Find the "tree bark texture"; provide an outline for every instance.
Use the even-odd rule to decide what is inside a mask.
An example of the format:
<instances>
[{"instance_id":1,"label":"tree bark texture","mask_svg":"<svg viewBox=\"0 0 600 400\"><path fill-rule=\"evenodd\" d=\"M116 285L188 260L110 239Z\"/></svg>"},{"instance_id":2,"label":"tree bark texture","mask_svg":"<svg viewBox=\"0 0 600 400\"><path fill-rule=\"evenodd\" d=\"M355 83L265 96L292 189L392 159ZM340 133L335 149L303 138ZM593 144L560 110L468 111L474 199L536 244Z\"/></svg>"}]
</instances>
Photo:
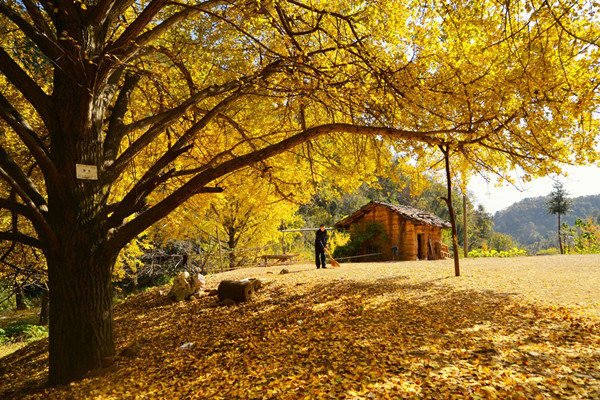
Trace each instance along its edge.
<instances>
[{"instance_id":1,"label":"tree bark texture","mask_svg":"<svg viewBox=\"0 0 600 400\"><path fill-rule=\"evenodd\" d=\"M42 325L44 326L49 324L49 316L50 296L49 291L47 287L46 286L43 290L42 294L41 307L40 316L39 320L38 325Z\"/></svg>"},{"instance_id":2,"label":"tree bark texture","mask_svg":"<svg viewBox=\"0 0 600 400\"><path fill-rule=\"evenodd\" d=\"M247 301L251 300L254 294L255 290L255 284L251 281L242 281L224 280L219 284L218 291L218 297L220 302L226 299L232 299L236 301Z\"/></svg>"},{"instance_id":3,"label":"tree bark texture","mask_svg":"<svg viewBox=\"0 0 600 400\"><path fill-rule=\"evenodd\" d=\"M467 198L466 194L463 194L463 229L464 237L463 235L464 247L464 257L467 258L468 256L469 247L468 240L468 230L467 225L468 221L467 208Z\"/></svg>"},{"instance_id":4,"label":"tree bark texture","mask_svg":"<svg viewBox=\"0 0 600 400\"><path fill-rule=\"evenodd\" d=\"M49 381L51 385L63 384L82 378L90 371L99 368L114 356L114 346L112 312L112 286L111 275L119 249L105 247L107 236L102 226L103 216L109 185L102 185L101 180L83 180L76 177L75 164L95 165L101 172L102 146L100 142L103 110L102 94L94 100L87 91L75 88L71 81L59 71L55 73L55 113L60 127L52 135L51 159L63 176L60 186L48 186L48 209L47 220L56 238L56 245L47 247L45 251L48 267L50 300L49 315Z\"/></svg>"},{"instance_id":5,"label":"tree bark texture","mask_svg":"<svg viewBox=\"0 0 600 400\"><path fill-rule=\"evenodd\" d=\"M564 254L564 250L562 241L561 228L561 215L562 214L558 213L558 238L560 254Z\"/></svg>"},{"instance_id":6,"label":"tree bark texture","mask_svg":"<svg viewBox=\"0 0 600 400\"><path fill-rule=\"evenodd\" d=\"M447 198L443 199L446 201L449 211L451 225L453 245L453 255L455 271L455 276L460 276L460 270L458 249L457 232L456 224L455 215L452 202L452 182L450 169L449 148L440 147L444 155L445 163L445 167L447 182Z\"/></svg>"},{"instance_id":7,"label":"tree bark texture","mask_svg":"<svg viewBox=\"0 0 600 400\"><path fill-rule=\"evenodd\" d=\"M26 306L25 300L24 291L22 286L21 286L17 288L15 293L16 307L17 310L24 310L28 309L27 304Z\"/></svg>"},{"instance_id":8,"label":"tree bark texture","mask_svg":"<svg viewBox=\"0 0 600 400\"><path fill-rule=\"evenodd\" d=\"M113 256L99 252L95 252L85 245L87 241L82 239L73 242L60 256L57 252L48 258L49 282L51 296L49 317L49 380L51 385L67 383L84 377L89 371L97 369L106 364L115 355L113 331L112 299L113 295L111 276Z\"/></svg>"}]
</instances>

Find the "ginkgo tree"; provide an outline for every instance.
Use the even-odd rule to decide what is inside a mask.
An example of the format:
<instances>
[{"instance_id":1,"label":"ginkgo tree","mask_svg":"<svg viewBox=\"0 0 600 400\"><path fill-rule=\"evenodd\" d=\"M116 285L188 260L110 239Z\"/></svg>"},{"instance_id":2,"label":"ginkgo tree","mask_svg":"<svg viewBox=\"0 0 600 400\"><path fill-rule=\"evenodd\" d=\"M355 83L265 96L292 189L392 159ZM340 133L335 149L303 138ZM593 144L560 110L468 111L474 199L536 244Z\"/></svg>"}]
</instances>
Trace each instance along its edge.
<instances>
[{"instance_id":1,"label":"ginkgo tree","mask_svg":"<svg viewBox=\"0 0 600 400\"><path fill-rule=\"evenodd\" d=\"M431 2L281 0L277 1L57 0L1 0L0 5L0 71L3 75L0 109L3 135L0 139L0 179L18 197L2 199L2 208L29 220L34 235L8 229L0 237L42 249L47 262L51 297L49 352L51 384L66 383L114 361L111 276L119 251L131 240L196 195L220 192L219 180L249 166L276 173L293 165L270 165L270 159L313 139L326 157L358 157L377 164L366 144L391 149L403 160L433 158L431 149L440 146L461 157L461 164L498 171L520 166L530 175L556 171L555 161L569 162L576 153L580 161L593 161L596 123L591 112L598 102L598 55L596 18L581 18L596 10L592 4L577 2ZM260 130L243 128L247 115L269 122Z\"/></svg>"}]
</instances>

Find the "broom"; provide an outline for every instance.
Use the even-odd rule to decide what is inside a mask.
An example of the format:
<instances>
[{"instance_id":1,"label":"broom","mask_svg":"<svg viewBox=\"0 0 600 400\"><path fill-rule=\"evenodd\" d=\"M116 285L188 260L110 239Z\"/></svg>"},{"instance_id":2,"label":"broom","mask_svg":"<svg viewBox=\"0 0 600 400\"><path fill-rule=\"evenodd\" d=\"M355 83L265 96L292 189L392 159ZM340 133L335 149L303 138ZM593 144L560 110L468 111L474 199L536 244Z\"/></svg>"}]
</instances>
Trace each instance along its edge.
<instances>
[{"instance_id":1,"label":"broom","mask_svg":"<svg viewBox=\"0 0 600 400\"><path fill-rule=\"evenodd\" d=\"M324 250L328 255L330 258L331 266L334 267L340 267L340 263L335 260L332 256L330 252L325 248L324 249Z\"/></svg>"}]
</instances>

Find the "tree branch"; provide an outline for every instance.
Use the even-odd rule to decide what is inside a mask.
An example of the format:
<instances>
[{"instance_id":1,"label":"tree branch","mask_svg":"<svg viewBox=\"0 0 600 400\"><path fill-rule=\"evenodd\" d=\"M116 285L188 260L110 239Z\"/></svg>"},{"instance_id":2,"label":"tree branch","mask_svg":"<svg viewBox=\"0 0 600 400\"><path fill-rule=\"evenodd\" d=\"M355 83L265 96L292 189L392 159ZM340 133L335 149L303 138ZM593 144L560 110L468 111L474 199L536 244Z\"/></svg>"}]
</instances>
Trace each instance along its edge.
<instances>
[{"instance_id":1,"label":"tree branch","mask_svg":"<svg viewBox=\"0 0 600 400\"><path fill-rule=\"evenodd\" d=\"M163 129L175 120L179 118L193 106L208 98L217 96L239 88L245 83L250 82L254 77L248 77L250 78L234 80L221 85L213 85L191 96L178 106L153 116L142 119L127 125L122 126L123 132L118 133L123 136L130 132L143 129L155 124L162 126L159 131Z\"/></svg>"},{"instance_id":2,"label":"tree branch","mask_svg":"<svg viewBox=\"0 0 600 400\"><path fill-rule=\"evenodd\" d=\"M0 117L8 123L22 140L42 170L49 184L59 187L62 185L60 176L57 170L49 156L49 151L25 118L16 110L4 96L0 92Z\"/></svg>"},{"instance_id":3,"label":"tree branch","mask_svg":"<svg viewBox=\"0 0 600 400\"><path fill-rule=\"evenodd\" d=\"M226 106L243 94L244 88L258 79L265 79L280 70L280 62L276 61L270 64L261 72L253 76L240 79L221 85L215 85L207 88L195 94L179 106L158 115L137 122L125 127L125 132L118 132L117 135L123 135L133 127L139 129L147 124L154 123L152 127L142 135L128 148L124 151L106 173L106 179L114 180L137 155L145 148L167 127L180 117L193 106L204 99L217 96L237 89L237 91L221 101L201 119L185 132L171 150L176 151L187 143L202 129ZM165 162L170 157L167 152L157 163L157 168L151 168L146 175L151 172L153 174L165 166Z\"/></svg>"},{"instance_id":4,"label":"tree branch","mask_svg":"<svg viewBox=\"0 0 600 400\"><path fill-rule=\"evenodd\" d=\"M140 35L135 41L137 46L142 46L154 39L161 36L172 27L188 17L207 10L210 8L221 5L226 5L231 4L231 0L209 0L198 4L192 5L171 1L168 3L178 5L184 7L184 10L178 12L169 17L152 29Z\"/></svg>"},{"instance_id":5,"label":"tree branch","mask_svg":"<svg viewBox=\"0 0 600 400\"><path fill-rule=\"evenodd\" d=\"M23 4L24 4L31 18L38 30L42 32L43 35L49 38L52 37L52 32L46 21L40 12L40 10L36 4L31 0L23 0Z\"/></svg>"},{"instance_id":6,"label":"tree branch","mask_svg":"<svg viewBox=\"0 0 600 400\"><path fill-rule=\"evenodd\" d=\"M127 27L124 31L109 49L107 49L107 53L113 53L121 54L125 48L128 48L131 42L133 42L144 29L163 8L168 4L169 0L151 0L149 4L145 6L141 14L131 23Z\"/></svg>"},{"instance_id":7,"label":"tree branch","mask_svg":"<svg viewBox=\"0 0 600 400\"><path fill-rule=\"evenodd\" d=\"M0 241L4 240L9 241L21 243L33 247L43 249L42 244L40 240L36 238L31 237L18 232L0 232Z\"/></svg>"},{"instance_id":8,"label":"tree branch","mask_svg":"<svg viewBox=\"0 0 600 400\"><path fill-rule=\"evenodd\" d=\"M52 39L48 27L39 12L38 8L32 4L30 0L26 0L25 4L34 22L41 24L40 29L42 30L43 34L34 27L18 13L11 8L4 4L0 3L0 14L3 14L19 27L28 38L30 38L47 57L53 60L59 60L64 51ZM34 11L30 10L31 7Z\"/></svg>"},{"instance_id":9,"label":"tree branch","mask_svg":"<svg viewBox=\"0 0 600 400\"><path fill-rule=\"evenodd\" d=\"M344 133L390 137L396 139L415 140L435 145L443 144L440 140L432 136L437 131L425 132L420 132L381 127L370 127L347 124L328 124L307 129L277 143L269 145L259 150L226 161L215 167L207 169L194 177L184 184L163 200L156 204L119 228L109 240L109 245L115 249L119 249L134 237L159 220L163 218L188 199L198 193L199 189L218 178L245 167L275 156L300 144L326 134L339 133Z\"/></svg>"},{"instance_id":10,"label":"tree branch","mask_svg":"<svg viewBox=\"0 0 600 400\"><path fill-rule=\"evenodd\" d=\"M121 141L125 133L123 119L128 109L129 101L131 94L136 87L141 77L139 74L128 74L126 77L111 113L104 144L104 151L105 159L111 161L116 159Z\"/></svg>"},{"instance_id":11,"label":"tree branch","mask_svg":"<svg viewBox=\"0 0 600 400\"><path fill-rule=\"evenodd\" d=\"M30 220L34 220L35 218L34 214L31 211L26 205L8 199L0 198L0 209L5 209L23 216Z\"/></svg>"},{"instance_id":12,"label":"tree branch","mask_svg":"<svg viewBox=\"0 0 600 400\"><path fill-rule=\"evenodd\" d=\"M25 194L24 202L31 201L31 206L34 206L36 210L47 210L47 206L46 202L33 182L21 169L5 150L3 146L0 146L0 169L11 179L17 187L14 189L19 189L19 195Z\"/></svg>"},{"instance_id":13,"label":"tree branch","mask_svg":"<svg viewBox=\"0 0 600 400\"><path fill-rule=\"evenodd\" d=\"M0 48L0 70L24 96L32 105L36 110L44 121L48 128L54 126L54 118L51 112L49 97L37 84L12 58L1 46Z\"/></svg>"},{"instance_id":14,"label":"tree branch","mask_svg":"<svg viewBox=\"0 0 600 400\"><path fill-rule=\"evenodd\" d=\"M87 6L89 11L88 10L87 20L90 25L94 26L98 26L104 24L108 20L110 20L111 13L110 12L111 8L115 5L116 0L99 0L96 5L91 6L89 5Z\"/></svg>"}]
</instances>

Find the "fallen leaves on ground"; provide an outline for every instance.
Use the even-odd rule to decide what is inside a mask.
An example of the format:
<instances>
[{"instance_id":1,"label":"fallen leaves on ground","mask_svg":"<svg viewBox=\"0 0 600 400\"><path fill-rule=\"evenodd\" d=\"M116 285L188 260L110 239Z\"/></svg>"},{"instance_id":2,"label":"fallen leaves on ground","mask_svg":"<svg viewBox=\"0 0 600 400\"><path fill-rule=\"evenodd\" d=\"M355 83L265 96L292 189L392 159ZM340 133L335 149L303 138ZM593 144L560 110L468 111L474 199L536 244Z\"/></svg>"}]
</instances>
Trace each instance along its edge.
<instances>
[{"instance_id":1,"label":"fallen leaves on ground","mask_svg":"<svg viewBox=\"0 0 600 400\"><path fill-rule=\"evenodd\" d=\"M546 258L541 265L536 258L522 258L502 264L479 259L463 262L463 277L455 278L451 261L428 263L379 263L343 265L340 269L316 270L307 265L286 267L291 273L279 276L277 267L237 271L207 277L208 284L216 286L221 279L259 277L265 284L253 301L230 307L215 307L215 297L205 297L190 302L170 303L154 288L115 307L117 349L136 343L140 348L134 357L119 357L116 370L63 387L44 389L47 342L40 341L0 360L0 396L39 399L90 398L95 399L193 398L204 399L398 399L402 398L467 399L600 399L600 304L586 287L600 276L600 257L579 259L571 257ZM568 301L558 302L548 290L556 285L563 293L573 289ZM577 261L587 270L582 276L572 270Z\"/></svg>"}]
</instances>

